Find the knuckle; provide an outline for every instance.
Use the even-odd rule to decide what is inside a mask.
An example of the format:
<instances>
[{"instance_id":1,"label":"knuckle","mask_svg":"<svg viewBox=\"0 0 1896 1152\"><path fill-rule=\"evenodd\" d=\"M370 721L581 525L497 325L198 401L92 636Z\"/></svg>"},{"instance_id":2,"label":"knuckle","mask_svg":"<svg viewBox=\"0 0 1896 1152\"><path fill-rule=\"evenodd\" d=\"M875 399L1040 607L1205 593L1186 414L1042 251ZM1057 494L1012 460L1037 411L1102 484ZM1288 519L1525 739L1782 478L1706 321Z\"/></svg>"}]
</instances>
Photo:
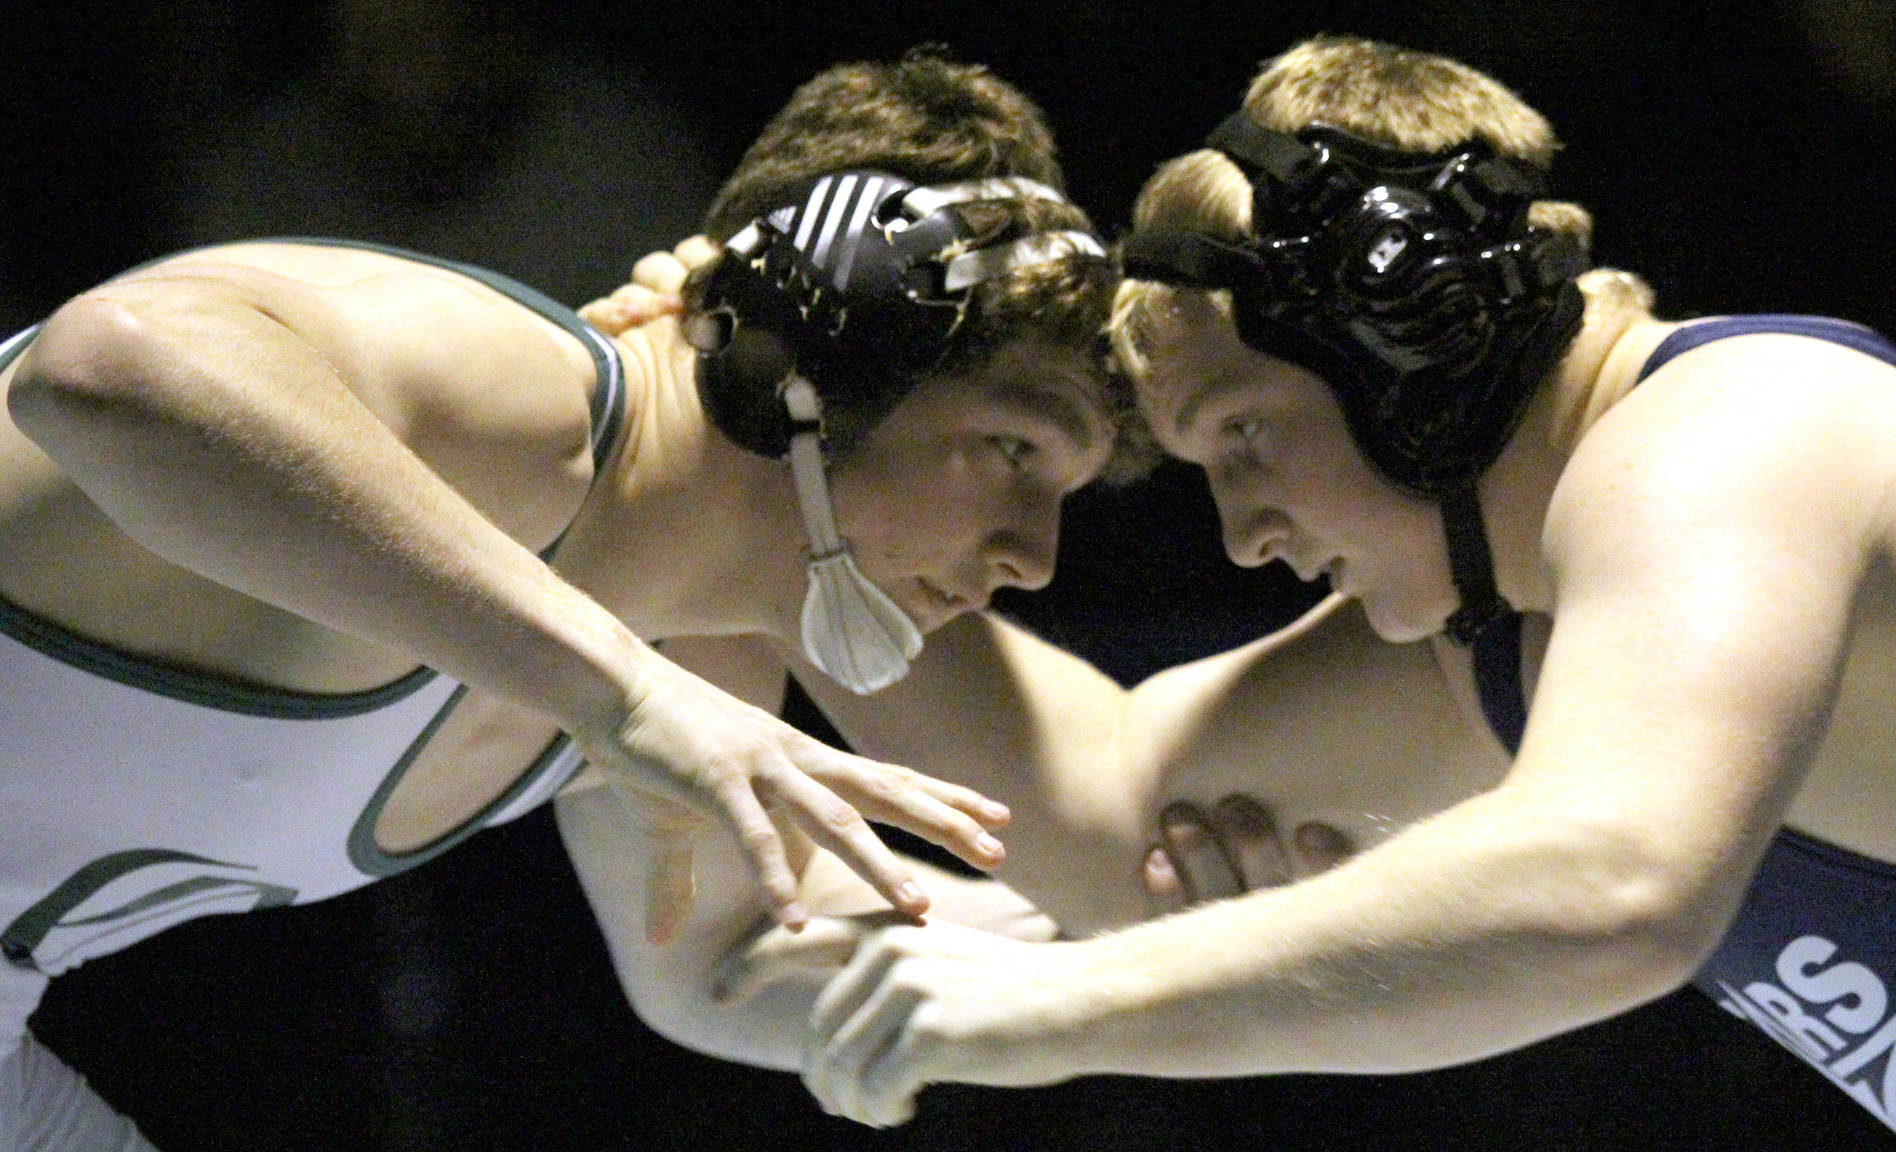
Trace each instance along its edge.
<instances>
[{"instance_id":1,"label":"knuckle","mask_svg":"<svg viewBox=\"0 0 1896 1152\"><path fill-rule=\"evenodd\" d=\"M779 838L774 828L767 823L745 823L737 832L738 839L742 845L753 853L773 847L779 843Z\"/></svg>"},{"instance_id":2,"label":"knuckle","mask_svg":"<svg viewBox=\"0 0 1896 1152\"><path fill-rule=\"evenodd\" d=\"M852 838L868 831L867 820L853 807L840 801L821 804L813 814L825 829L841 838Z\"/></svg>"}]
</instances>

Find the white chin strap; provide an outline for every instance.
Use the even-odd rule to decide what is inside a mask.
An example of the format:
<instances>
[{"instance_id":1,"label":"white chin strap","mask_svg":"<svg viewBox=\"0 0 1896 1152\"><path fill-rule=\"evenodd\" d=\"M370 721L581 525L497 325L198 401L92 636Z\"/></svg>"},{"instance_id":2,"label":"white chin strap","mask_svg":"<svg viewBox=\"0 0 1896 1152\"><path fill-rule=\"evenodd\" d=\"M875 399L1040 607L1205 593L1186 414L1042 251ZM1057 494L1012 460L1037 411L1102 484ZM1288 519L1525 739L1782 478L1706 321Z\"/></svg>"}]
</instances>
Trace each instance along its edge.
<instances>
[{"instance_id":1,"label":"white chin strap","mask_svg":"<svg viewBox=\"0 0 1896 1152\"><path fill-rule=\"evenodd\" d=\"M812 551L808 567L810 581L801 616L801 639L806 656L826 675L858 694L871 694L901 679L923 647L923 636L904 611L860 572L837 528L821 453L819 425L822 407L809 380L794 374L788 378L783 397L796 428L789 445L794 484Z\"/></svg>"}]
</instances>

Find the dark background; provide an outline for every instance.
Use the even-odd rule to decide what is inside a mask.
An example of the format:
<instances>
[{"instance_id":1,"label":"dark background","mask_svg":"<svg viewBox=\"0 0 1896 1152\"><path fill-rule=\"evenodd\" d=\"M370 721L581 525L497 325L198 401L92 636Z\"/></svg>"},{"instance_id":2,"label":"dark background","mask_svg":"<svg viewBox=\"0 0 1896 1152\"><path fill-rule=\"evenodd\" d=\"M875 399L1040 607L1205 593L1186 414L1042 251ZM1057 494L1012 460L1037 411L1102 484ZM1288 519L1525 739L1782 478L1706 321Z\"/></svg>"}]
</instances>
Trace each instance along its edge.
<instances>
[{"instance_id":1,"label":"dark background","mask_svg":"<svg viewBox=\"0 0 1896 1152\"><path fill-rule=\"evenodd\" d=\"M1026 7L947 0L647 8L577 0L545 10L518 0L178 0L165 4L10 4L0 47L0 332L28 324L72 293L134 262L189 245L261 234L323 234L384 241L495 267L576 304L612 289L637 255L686 235L720 176L792 87L828 63L942 41L1036 95L1063 143L1071 194L1115 233L1141 180L1234 106L1259 61L1313 31L1353 32L1447 53L1495 74L1552 117L1567 146L1554 171L1560 192L1595 209L1598 259L1646 274L1667 317L1742 311L1825 312L1896 331L1891 145L1896 144L1896 8L1883 0L1765 0L1745 6L1704 3L1174 3L1121 11L1071 0ZM1400 1078L1297 1077L1190 1085L1097 1079L1039 1091L932 1090L910 1126L879 1134L819 1115L792 1078L703 1060L645 1033L625 1005L546 811L477 839L427 868L318 906L193 923L57 981L35 1026L168 1149L744 1149L770 1147L961 1149L1868 1148L1896 1143L1823 1079L1689 991L1569 1037L1467 1068ZM1282 620L1311 597L1276 571L1243 575L1223 562L1201 487L1189 472L1166 469L1146 488L1075 499L1055 587L1012 607L1123 678L1230 644Z\"/></svg>"}]
</instances>

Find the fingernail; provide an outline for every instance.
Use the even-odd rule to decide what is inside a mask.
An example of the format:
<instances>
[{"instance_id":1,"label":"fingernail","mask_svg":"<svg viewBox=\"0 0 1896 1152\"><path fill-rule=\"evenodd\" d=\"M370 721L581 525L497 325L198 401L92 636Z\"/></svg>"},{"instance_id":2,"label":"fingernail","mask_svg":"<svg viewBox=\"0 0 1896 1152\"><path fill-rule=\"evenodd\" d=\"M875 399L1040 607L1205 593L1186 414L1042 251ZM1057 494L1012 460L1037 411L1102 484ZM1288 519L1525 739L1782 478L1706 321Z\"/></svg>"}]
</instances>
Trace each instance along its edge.
<instances>
[{"instance_id":1,"label":"fingernail","mask_svg":"<svg viewBox=\"0 0 1896 1152\"><path fill-rule=\"evenodd\" d=\"M982 815L989 823L1004 823L1011 820L1011 811L1006 805L992 801L986 801L982 807Z\"/></svg>"},{"instance_id":2,"label":"fingernail","mask_svg":"<svg viewBox=\"0 0 1896 1152\"><path fill-rule=\"evenodd\" d=\"M807 923L807 914L800 904L793 902L783 906L778 913L778 920L787 929L792 932L801 932Z\"/></svg>"},{"instance_id":3,"label":"fingernail","mask_svg":"<svg viewBox=\"0 0 1896 1152\"><path fill-rule=\"evenodd\" d=\"M1005 847L999 839L989 834L983 833L976 840L976 846L984 855L998 859L1005 856Z\"/></svg>"},{"instance_id":4,"label":"fingernail","mask_svg":"<svg viewBox=\"0 0 1896 1152\"><path fill-rule=\"evenodd\" d=\"M925 901L925 896L917 883L913 881L905 881L897 888L897 894L900 902L906 906L911 906Z\"/></svg>"}]
</instances>

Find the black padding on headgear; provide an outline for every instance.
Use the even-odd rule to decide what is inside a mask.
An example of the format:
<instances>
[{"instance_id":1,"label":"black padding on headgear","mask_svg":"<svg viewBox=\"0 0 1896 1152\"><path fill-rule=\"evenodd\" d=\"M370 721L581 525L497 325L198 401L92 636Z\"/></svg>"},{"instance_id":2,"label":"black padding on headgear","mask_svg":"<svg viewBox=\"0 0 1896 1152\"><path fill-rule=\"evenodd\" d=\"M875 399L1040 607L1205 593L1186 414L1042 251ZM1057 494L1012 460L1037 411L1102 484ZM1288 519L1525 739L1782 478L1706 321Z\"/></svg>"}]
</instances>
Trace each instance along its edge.
<instances>
[{"instance_id":1,"label":"black padding on headgear","mask_svg":"<svg viewBox=\"0 0 1896 1152\"><path fill-rule=\"evenodd\" d=\"M792 427L779 390L792 370L811 381L826 411L841 403L873 425L912 388L916 374L939 364L964 315L974 281L1014 266L1008 262L951 276L951 261L969 252L973 235L947 204L982 199L1061 198L1052 189L1026 180L998 179L980 184L922 187L888 173L860 170L822 175L734 237L706 283L702 308L686 336L700 351L699 390L708 414L727 436L750 451L777 458L787 451ZM1012 233L989 240L990 247L1020 239ZM1101 251L1087 236L1088 251Z\"/></svg>"},{"instance_id":2,"label":"black padding on headgear","mask_svg":"<svg viewBox=\"0 0 1896 1152\"><path fill-rule=\"evenodd\" d=\"M1529 227L1526 209L1545 192L1541 172L1522 162L1500 157L1481 139L1431 154L1404 153L1319 124L1291 136L1264 128L1240 111L1222 123L1207 141L1238 164L1253 186L1252 239L1232 245L1197 233L1135 231L1122 246L1128 276L1232 291L1237 329L1245 344L1316 371L1335 391L1356 442L1379 472L1401 487L1434 499L1480 475L1502 451L1542 379L1578 331L1583 303L1574 281L1589 263L1573 238Z\"/></svg>"}]
</instances>

